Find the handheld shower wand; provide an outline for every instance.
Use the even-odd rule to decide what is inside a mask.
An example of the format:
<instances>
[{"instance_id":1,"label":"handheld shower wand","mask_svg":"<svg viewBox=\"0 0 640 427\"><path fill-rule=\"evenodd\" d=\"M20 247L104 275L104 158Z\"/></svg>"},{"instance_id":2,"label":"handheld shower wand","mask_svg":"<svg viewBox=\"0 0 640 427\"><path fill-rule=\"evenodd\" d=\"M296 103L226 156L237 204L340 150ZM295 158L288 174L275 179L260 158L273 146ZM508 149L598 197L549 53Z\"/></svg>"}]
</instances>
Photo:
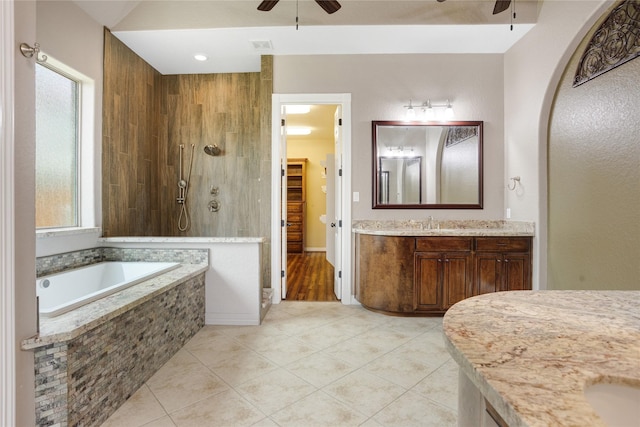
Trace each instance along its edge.
<instances>
[{"instance_id":1,"label":"handheld shower wand","mask_svg":"<svg viewBox=\"0 0 640 427\"><path fill-rule=\"evenodd\" d=\"M179 179L178 183L179 191L179 195L176 202L181 205L179 218L178 219L178 229L183 232L189 229L190 225L189 217L186 204L188 191L188 185L190 180L192 168L195 144L191 144L191 152L189 169L186 181L183 177L182 172L182 165L183 161L182 157L182 153L184 149L184 145L180 144L179 173Z\"/></svg>"}]
</instances>

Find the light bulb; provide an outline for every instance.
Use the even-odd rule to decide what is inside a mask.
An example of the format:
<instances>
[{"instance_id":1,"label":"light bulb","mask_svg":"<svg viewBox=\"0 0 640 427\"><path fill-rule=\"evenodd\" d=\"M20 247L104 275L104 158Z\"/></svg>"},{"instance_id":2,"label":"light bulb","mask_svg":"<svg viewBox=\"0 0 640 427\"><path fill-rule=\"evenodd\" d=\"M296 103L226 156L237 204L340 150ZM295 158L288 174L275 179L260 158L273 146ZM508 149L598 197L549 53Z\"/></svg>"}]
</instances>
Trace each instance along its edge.
<instances>
[{"instance_id":1,"label":"light bulb","mask_svg":"<svg viewBox=\"0 0 640 427\"><path fill-rule=\"evenodd\" d=\"M445 111L444 110L444 115L445 119L452 119L454 116L454 112L452 107L448 100L447 103L447 105Z\"/></svg>"},{"instance_id":2,"label":"light bulb","mask_svg":"<svg viewBox=\"0 0 640 427\"><path fill-rule=\"evenodd\" d=\"M415 109L411 106L409 106L407 110L406 117L408 121L415 119Z\"/></svg>"}]
</instances>

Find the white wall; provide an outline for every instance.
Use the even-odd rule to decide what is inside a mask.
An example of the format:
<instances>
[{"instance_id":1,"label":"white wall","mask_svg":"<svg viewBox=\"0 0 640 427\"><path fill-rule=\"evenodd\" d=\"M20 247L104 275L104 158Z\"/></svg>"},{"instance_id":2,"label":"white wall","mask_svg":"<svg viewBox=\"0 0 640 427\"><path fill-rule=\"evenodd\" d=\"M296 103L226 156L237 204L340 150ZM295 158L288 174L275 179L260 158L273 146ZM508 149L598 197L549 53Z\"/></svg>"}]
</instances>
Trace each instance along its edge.
<instances>
[{"instance_id":1,"label":"white wall","mask_svg":"<svg viewBox=\"0 0 640 427\"><path fill-rule=\"evenodd\" d=\"M504 184L513 176L521 176L521 186L515 191L504 191L504 206L511 209L511 219L536 221L536 236L534 242L534 261L533 283L542 289L546 288L547 251L547 136L549 117L555 91L565 66L581 39L609 3L605 0L592 1L546 1L542 3L537 25L504 55L504 129L505 159Z\"/></svg>"},{"instance_id":2,"label":"white wall","mask_svg":"<svg viewBox=\"0 0 640 427\"><path fill-rule=\"evenodd\" d=\"M309 56L274 56L274 93L281 94L314 93L352 93L352 191L360 193L360 201L353 203L353 219L400 219L425 218L430 215L438 219L501 219L503 215L503 98L503 56L498 54L474 55L331 55ZM455 112L455 120L484 120L484 168L485 174L484 197L484 210L372 210L372 156L371 121L405 119L405 108L410 99L420 103L429 99L436 104L451 99Z\"/></svg>"}]
</instances>

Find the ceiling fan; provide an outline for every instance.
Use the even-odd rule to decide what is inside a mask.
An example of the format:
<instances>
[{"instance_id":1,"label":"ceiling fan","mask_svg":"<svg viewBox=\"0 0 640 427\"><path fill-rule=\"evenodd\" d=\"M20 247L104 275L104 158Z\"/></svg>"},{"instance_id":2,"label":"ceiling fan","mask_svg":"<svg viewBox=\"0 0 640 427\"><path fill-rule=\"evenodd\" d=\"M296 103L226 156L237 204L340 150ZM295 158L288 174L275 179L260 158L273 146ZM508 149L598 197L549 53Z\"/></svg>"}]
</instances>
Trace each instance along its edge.
<instances>
[{"instance_id":1,"label":"ceiling fan","mask_svg":"<svg viewBox=\"0 0 640 427\"><path fill-rule=\"evenodd\" d=\"M329 14L331 14L339 10L341 6L338 1L334 0L315 0L317 4ZM279 0L265 0L260 3L257 9L261 11L269 11L277 4Z\"/></svg>"}]
</instances>

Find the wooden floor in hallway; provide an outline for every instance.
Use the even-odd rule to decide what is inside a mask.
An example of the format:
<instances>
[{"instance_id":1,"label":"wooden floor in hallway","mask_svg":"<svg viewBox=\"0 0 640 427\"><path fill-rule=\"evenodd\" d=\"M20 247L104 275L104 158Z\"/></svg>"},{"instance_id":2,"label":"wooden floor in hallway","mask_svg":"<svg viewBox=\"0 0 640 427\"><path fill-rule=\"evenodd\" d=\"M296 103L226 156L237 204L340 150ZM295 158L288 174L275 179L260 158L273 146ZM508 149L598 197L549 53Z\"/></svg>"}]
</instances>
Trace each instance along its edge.
<instances>
[{"instance_id":1,"label":"wooden floor in hallway","mask_svg":"<svg viewBox=\"0 0 640 427\"><path fill-rule=\"evenodd\" d=\"M286 299L290 301L337 301L333 288L334 282L334 268L326 259L326 252L305 252L301 254L291 253L287 254L287 292Z\"/></svg>"}]
</instances>

